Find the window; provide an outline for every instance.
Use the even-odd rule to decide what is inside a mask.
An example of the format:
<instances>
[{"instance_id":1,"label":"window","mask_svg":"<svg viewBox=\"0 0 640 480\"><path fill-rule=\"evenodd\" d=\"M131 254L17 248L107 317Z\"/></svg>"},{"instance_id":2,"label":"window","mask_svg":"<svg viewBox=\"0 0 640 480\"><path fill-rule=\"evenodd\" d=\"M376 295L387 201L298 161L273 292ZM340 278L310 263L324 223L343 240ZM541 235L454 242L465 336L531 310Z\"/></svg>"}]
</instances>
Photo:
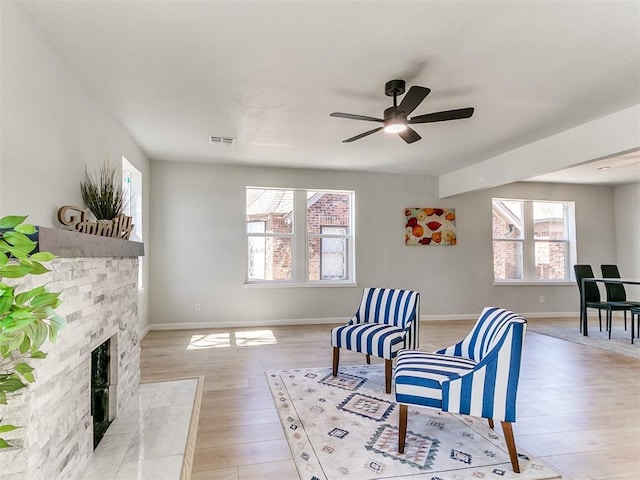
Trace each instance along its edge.
<instances>
[{"instance_id":1,"label":"window","mask_svg":"<svg viewBox=\"0 0 640 480\"><path fill-rule=\"evenodd\" d=\"M132 217L132 222L134 227L130 235L129 240L139 242L143 242L142 229L142 173L137 169L124 157L122 157L122 189L124 198L122 214ZM138 280L138 288L143 289L143 265L144 257L139 257Z\"/></svg>"},{"instance_id":2,"label":"window","mask_svg":"<svg viewBox=\"0 0 640 480\"><path fill-rule=\"evenodd\" d=\"M570 265L575 262L575 226L574 203L570 202L503 199L492 199L492 216L494 281L571 281Z\"/></svg>"},{"instance_id":3,"label":"window","mask_svg":"<svg viewBox=\"0 0 640 480\"><path fill-rule=\"evenodd\" d=\"M246 187L246 228L248 252L247 265L247 279L248 283L273 282L310 283L351 283L355 282L353 246L353 192L262 188Z\"/></svg>"},{"instance_id":4,"label":"window","mask_svg":"<svg viewBox=\"0 0 640 480\"><path fill-rule=\"evenodd\" d=\"M129 239L133 241L141 242L143 240L142 235L142 173L134 167L125 157L122 157L122 180L123 184L122 189L124 197L123 208L123 214L132 217L134 226Z\"/></svg>"}]
</instances>

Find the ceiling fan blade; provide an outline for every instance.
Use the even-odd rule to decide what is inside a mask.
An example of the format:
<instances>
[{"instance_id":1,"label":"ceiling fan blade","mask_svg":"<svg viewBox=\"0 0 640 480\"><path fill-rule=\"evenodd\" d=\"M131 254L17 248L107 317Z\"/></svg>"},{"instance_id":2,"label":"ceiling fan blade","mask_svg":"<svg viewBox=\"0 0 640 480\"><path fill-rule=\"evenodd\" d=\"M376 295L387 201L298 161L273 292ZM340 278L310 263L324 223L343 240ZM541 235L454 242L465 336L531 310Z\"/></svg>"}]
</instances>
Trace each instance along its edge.
<instances>
[{"instance_id":1,"label":"ceiling fan blade","mask_svg":"<svg viewBox=\"0 0 640 480\"><path fill-rule=\"evenodd\" d=\"M429 88L417 86L412 86L402 100L398 107L398 111L403 111L405 115L408 115L415 110L419 104L423 101L430 92Z\"/></svg>"},{"instance_id":2,"label":"ceiling fan blade","mask_svg":"<svg viewBox=\"0 0 640 480\"><path fill-rule=\"evenodd\" d=\"M380 122L384 122L384 120L378 118L361 115L352 114L339 112L334 112L330 114L330 116L340 118L350 119L357 120L371 121Z\"/></svg>"},{"instance_id":3,"label":"ceiling fan blade","mask_svg":"<svg viewBox=\"0 0 640 480\"><path fill-rule=\"evenodd\" d=\"M407 122L410 124L415 124L435 122L445 121L468 118L472 116L474 112L474 108L472 107L458 109L438 112L413 117Z\"/></svg>"},{"instance_id":4,"label":"ceiling fan blade","mask_svg":"<svg viewBox=\"0 0 640 480\"><path fill-rule=\"evenodd\" d=\"M407 129L403 131L398 133L398 134L405 142L410 144L419 140L422 138L416 131L409 127L407 127Z\"/></svg>"},{"instance_id":5,"label":"ceiling fan blade","mask_svg":"<svg viewBox=\"0 0 640 480\"><path fill-rule=\"evenodd\" d=\"M385 127L380 127L375 129L374 129L344 140L343 139L343 143L348 143L362 138L366 136L370 135L383 129Z\"/></svg>"}]
</instances>

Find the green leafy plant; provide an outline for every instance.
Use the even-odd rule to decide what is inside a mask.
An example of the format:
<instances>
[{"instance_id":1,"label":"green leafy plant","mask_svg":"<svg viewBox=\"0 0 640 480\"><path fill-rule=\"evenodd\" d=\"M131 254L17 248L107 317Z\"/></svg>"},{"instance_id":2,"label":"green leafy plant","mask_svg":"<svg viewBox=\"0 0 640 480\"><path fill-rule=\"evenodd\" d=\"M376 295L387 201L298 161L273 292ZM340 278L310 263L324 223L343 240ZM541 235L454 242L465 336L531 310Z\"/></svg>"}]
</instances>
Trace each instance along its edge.
<instances>
[{"instance_id":1,"label":"green leafy plant","mask_svg":"<svg viewBox=\"0 0 640 480\"><path fill-rule=\"evenodd\" d=\"M119 180L118 169L108 163L104 163L100 167L97 173L91 174L85 169L85 177L80 186L83 200L88 208L95 216L99 220L111 220L121 214L124 206L124 197L121 183Z\"/></svg>"},{"instance_id":2,"label":"green leafy plant","mask_svg":"<svg viewBox=\"0 0 640 480\"><path fill-rule=\"evenodd\" d=\"M60 305L60 292L48 292L44 284L18 293L18 288L2 282L4 278L16 279L30 275L38 275L50 271L42 264L53 260L55 256L47 252L32 253L38 244L27 236L36 233L34 225L24 224L25 216L8 216L0 218L0 404L7 404L7 395L18 391L35 381L34 368L28 364L29 360L46 358L46 354L40 350L45 341L55 341L58 332L64 325L64 319L53 310ZM16 430L17 426L2 423L0 418L0 449L11 446L1 435Z\"/></svg>"}]
</instances>

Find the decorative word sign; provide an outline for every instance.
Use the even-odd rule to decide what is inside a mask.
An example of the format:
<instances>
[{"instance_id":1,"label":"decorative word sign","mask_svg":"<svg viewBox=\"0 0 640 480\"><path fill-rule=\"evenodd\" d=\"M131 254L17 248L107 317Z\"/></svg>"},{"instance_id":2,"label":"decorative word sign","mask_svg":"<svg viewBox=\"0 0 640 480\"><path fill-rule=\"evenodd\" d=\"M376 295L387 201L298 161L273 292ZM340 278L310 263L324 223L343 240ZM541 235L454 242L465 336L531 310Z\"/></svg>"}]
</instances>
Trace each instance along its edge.
<instances>
[{"instance_id":1,"label":"decorative word sign","mask_svg":"<svg viewBox=\"0 0 640 480\"><path fill-rule=\"evenodd\" d=\"M58 211L57 218L60 223L71 228L81 233L85 233L94 235L128 240L133 229L132 217L120 214L112 220L99 220L95 222L87 219L89 210L73 206L63 206ZM73 214L79 212L79 216Z\"/></svg>"}]
</instances>

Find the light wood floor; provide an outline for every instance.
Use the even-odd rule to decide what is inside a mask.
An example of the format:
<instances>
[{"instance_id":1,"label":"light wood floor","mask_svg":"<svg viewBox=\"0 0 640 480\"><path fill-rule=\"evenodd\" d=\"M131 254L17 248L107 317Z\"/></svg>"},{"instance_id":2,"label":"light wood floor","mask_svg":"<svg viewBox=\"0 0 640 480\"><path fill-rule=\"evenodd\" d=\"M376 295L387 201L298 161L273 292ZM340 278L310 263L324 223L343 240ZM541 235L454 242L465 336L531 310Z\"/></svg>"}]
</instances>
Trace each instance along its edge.
<instances>
[{"instance_id":1,"label":"light wood floor","mask_svg":"<svg viewBox=\"0 0 640 480\"><path fill-rule=\"evenodd\" d=\"M161 331L151 331L142 341L142 381L146 382L202 375L205 380L193 473L193 480L298 479L297 473L265 379L265 370L331 365L330 324L286 327ZM640 479L640 360L534 333L528 331L519 387L518 416L514 431L518 447L545 461L568 479ZM469 321L423 322L420 327L421 349L431 351L451 344L462 338L473 324ZM364 356L342 351L340 364L359 364L364 362ZM554 322L566 322L567 328L577 328L577 319L558 320Z\"/></svg>"}]
</instances>

